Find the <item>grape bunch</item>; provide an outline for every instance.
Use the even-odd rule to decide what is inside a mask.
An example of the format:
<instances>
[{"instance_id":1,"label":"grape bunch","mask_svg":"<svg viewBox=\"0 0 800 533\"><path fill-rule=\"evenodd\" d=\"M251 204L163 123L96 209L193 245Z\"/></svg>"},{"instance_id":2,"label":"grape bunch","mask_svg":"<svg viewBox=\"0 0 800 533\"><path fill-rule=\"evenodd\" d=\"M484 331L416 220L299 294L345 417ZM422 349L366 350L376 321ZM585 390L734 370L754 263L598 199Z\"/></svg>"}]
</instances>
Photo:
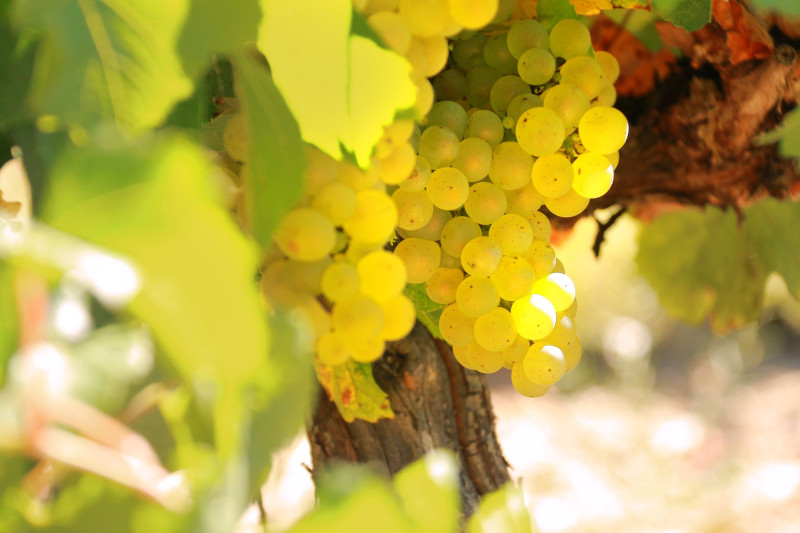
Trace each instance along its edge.
<instances>
[{"instance_id":1,"label":"grape bunch","mask_svg":"<svg viewBox=\"0 0 800 533\"><path fill-rule=\"evenodd\" d=\"M575 288L550 244L550 222L541 207L554 216L571 217L582 213L591 199L602 196L611 187L619 150L627 138L628 120L612 106L616 98L614 84L620 68L612 54L592 51L589 29L577 20L562 20L549 31L537 20L523 19L511 23L498 20L484 31L460 33L453 42L447 68L433 78L436 98L414 139L417 152L414 170L390 193L398 211L397 234L403 238L393 250L406 266L408 283L424 283L429 299L444 306L439 322L440 331L462 365L488 374L509 367L513 386L525 396L540 396L578 363L582 352L573 321L576 313Z\"/></svg>"}]
</instances>

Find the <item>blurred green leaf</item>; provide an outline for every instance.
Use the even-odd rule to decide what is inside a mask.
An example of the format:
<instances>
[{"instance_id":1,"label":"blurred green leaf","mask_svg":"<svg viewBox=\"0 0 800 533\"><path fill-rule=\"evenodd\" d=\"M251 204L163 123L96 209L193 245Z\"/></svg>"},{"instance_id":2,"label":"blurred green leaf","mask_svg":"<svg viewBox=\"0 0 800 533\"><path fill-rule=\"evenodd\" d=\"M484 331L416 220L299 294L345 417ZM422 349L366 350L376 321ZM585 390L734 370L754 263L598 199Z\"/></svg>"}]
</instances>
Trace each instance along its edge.
<instances>
[{"instance_id":1,"label":"blurred green leaf","mask_svg":"<svg viewBox=\"0 0 800 533\"><path fill-rule=\"evenodd\" d=\"M571 18L574 19L579 19L583 18L576 13L575 8L569 0L539 0L536 6L538 20L549 30L560 20Z\"/></svg>"},{"instance_id":2,"label":"blurred green leaf","mask_svg":"<svg viewBox=\"0 0 800 533\"><path fill-rule=\"evenodd\" d=\"M482 498L478 510L468 519L466 529L467 533L492 533L501 531L505 533L532 533L532 521L524 502L522 490L512 483L508 483L496 491L486 495Z\"/></svg>"},{"instance_id":3,"label":"blurred green leaf","mask_svg":"<svg viewBox=\"0 0 800 533\"><path fill-rule=\"evenodd\" d=\"M657 292L662 303L669 312L687 322L698 323L710 316L713 328L722 331L738 327L760 316L763 301L764 283L772 271L784 277L792 293L800 296L800 237L795 230L800 223L800 203L765 199L745 210L745 218L740 224L734 212L711 207L704 210L688 209L662 215L644 227L640 235L637 262L639 269Z\"/></svg>"},{"instance_id":4,"label":"blurred green leaf","mask_svg":"<svg viewBox=\"0 0 800 533\"><path fill-rule=\"evenodd\" d=\"M360 419L370 422L375 422L382 418L393 418L394 414L391 408L387 395L377 384L374 379L371 365L349 360L341 365L330 366L317 362L316 367L317 378L336 406L345 421L352 422L356 419Z\"/></svg>"},{"instance_id":5,"label":"blurred green leaf","mask_svg":"<svg viewBox=\"0 0 800 533\"><path fill-rule=\"evenodd\" d=\"M374 145L382 134L382 126L391 122L397 113L413 108L417 91L410 78L410 65L404 58L384 48L382 44L364 36L357 28L355 34L352 25L352 4L347 0L330 0L322 3L305 0L294 2L279 0L261 0L265 17L259 33L258 47L268 59L275 82L298 121L303 138L339 160L347 152L353 153L361 167L367 164Z\"/></svg>"},{"instance_id":6,"label":"blurred green leaf","mask_svg":"<svg viewBox=\"0 0 800 533\"><path fill-rule=\"evenodd\" d=\"M17 345L17 332L18 322L16 304L13 287L13 271L11 265L7 262L0 260L0 387L4 382L7 363L12 354L16 351Z\"/></svg>"},{"instance_id":7,"label":"blurred green leaf","mask_svg":"<svg viewBox=\"0 0 800 533\"><path fill-rule=\"evenodd\" d=\"M189 8L188 0L175 0L171 2L119 0L17 0L13 17L17 26L40 36L27 104L36 115L54 115L68 124L87 126L109 117L134 130L141 130L161 124L175 103L192 93L192 83L184 74L175 50L183 21Z\"/></svg>"},{"instance_id":8,"label":"blurred green leaf","mask_svg":"<svg viewBox=\"0 0 800 533\"><path fill-rule=\"evenodd\" d=\"M793 16L796 15L800 15L800 4L795 0L751 0L750 5L751 5L758 9L774 11L780 14Z\"/></svg>"},{"instance_id":9,"label":"blurred green leaf","mask_svg":"<svg viewBox=\"0 0 800 533\"><path fill-rule=\"evenodd\" d=\"M786 115L780 127L774 130L761 135L756 141L760 144L769 144L779 142L779 150L782 156L787 157L792 157L800 160L800 109L795 109Z\"/></svg>"},{"instance_id":10,"label":"blurred green leaf","mask_svg":"<svg viewBox=\"0 0 800 533\"><path fill-rule=\"evenodd\" d=\"M242 113L246 120L248 135L247 177L245 182L248 219L253 235L264 248L270 246L272 232L282 217L296 201L302 188L302 177L305 164L305 150L297 123L276 87L265 66L248 55L240 54L236 56L234 67L237 95L240 99Z\"/></svg>"},{"instance_id":11,"label":"blurred green leaf","mask_svg":"<svg viewBox=\"0 0 800 533\"><path fill-rule=\"evenodd\" d=\"M214 54L231 53L240 49L247 43L252 43L256 41L258 29L261 19L261 11L258 0L227 0L223 3L216 0L191 0L188 15L177 43L177 49L184 69L190 77L195 78L208 67Z\"/></svg>"},{"instance_id":12,"label":"blurred green leaf","mask_svg":"<svg viewBox=\"0 0 800 533\"><path fill-rule=\"evenodd\" d=\"M459 462L455 454L448 450L441 449L431 452L419 460L409 465L395 475L393 479L394 488L401 500L407 514L415 523L415 533L446 533L458 530L461 510L460 501Z\"/></svg>"},{"instance_id":13,"label":"blurred green leaf","mask_svg":"<svg viewBox=\"0 0 800 533\"><path fill-rule=\"evenodd\" d=\"M25 100L33 71L35 52L35 47L31 46L29 39L20 39L16 29L12 27L10 15L12 0L0 0L0 81L0 128L5 128L14 123L26 119L28 113L25 106L19 104ZM1 164L11 155L7 152L2 154Z\"/></svg>"},{"instance_id":14,"label":"blurred green leaf","mask_svg":"<svg viewBox=\"0 0 800 533\"><path fill-rule=\"evenodd\" d=\"M653 12L659 16L675 25L690 31L698 30L711 21L711 6L712 0L652 0L652 4Z\"/></svg>"},{"instance_id":15,"label":"blurred green leaf","mask_svg":"<svg viewBox=\"0 0 800 533\"><path fill-rule=\"evenodd\" d=\"M438 324L440 316L446 305L435 303L428 297L424 283L414 284L409 283L404 290L404 294L414 303L418 320L427 328L434 337L443 338Z\"/></svg>"}]
</instances>

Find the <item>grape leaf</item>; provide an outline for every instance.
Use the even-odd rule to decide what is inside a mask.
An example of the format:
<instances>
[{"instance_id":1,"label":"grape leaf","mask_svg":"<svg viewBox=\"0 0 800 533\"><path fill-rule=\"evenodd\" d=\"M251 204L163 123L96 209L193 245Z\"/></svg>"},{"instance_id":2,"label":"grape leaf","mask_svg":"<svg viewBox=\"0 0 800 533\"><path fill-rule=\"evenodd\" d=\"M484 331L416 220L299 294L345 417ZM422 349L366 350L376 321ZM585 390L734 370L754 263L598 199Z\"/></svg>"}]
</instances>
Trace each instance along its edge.
<instances>
[{"instance_id":1,"label":"grape leaf","mask_svg":"<svg viewBox=\"0 0 800 533\"><path fill-rule=\"evenodd\" d=\"M16 3L14 17L17 26L38 33L41 37L36 56L36 66L26 103L35 114L55 115L69 124L88 125L110 118L134 130L143 130L160 124L176 102L190 95L192 91L192 83L183 73L175 47L188 6L188 0L161 1L103 0L21 0Z\"/></svg>"},{"instance_id":2,"label":"grape leaf","mask_svg":"<svg viewBox=\"0 0 800 533\"><path fill-rule=\"evenodd\" d=\"M539 0L537 7L537 19L549 30L560 20L569 18L578 19L582 18L576 13L575 6L568 0Z\"/></svg>"},{"instance_id":3,"label":"grape leaf","mask_svg":"<svg viewBox=\"0 0 800 533\"><path fill-rule=\"evenodd\" d=\"M749 4L758 9L775 11L775 12L786 15L800 15L800 4L795 0L751 0Z\"/></svg>"},{"instance_id":4,"label":"grape leaf","mask_svg":"<svg viewBox=\"0 0 800 533\"><path fill-rule=\"evenodd\" d=\"M373 377L371 365L349 360L342 364L333 366L326 365L318 361L316 365L316 373L320 383L336 406L345 421L352 422L356 419L361 419L373 423L382 418L393 418L394 414L390 406L386 393L378 386Z\"/></svg>"},{"instance_id":5,"label":"grape leaf","mask_svg":"<svg viewBox=\"0 0 800 533\"><path fill-rule=\"evenodd\" d=\"M259 33L258 46L268 59L275 82L298 121L303 138L339 160L348 153L353 153L361 167L367 164L374 145L382 133L382 126L390 123L397 114L413 107L416 97L416 89L409 77L410 65L404 58L386 49L379 43L353 30L351 3L347 0L330 0L325 2L272 0L261 0L265 16Z\"/></svg>"},{"instance_id":6,"label":"grape leaf","mask_svg":"<svg viewBox=\"0 0 800 533\"><path fill-rule=\"evenodd\" d=\"M305 164L305 149L301 139L298 125L275 86L265 66L244 54L237 54L235 64L236 90L247 125L248 135L247 178L245 184L247 211L246 219L250 226L251 233L264 248L270 245L273 230L298 197L302 187L302 176Z\"/></svg>"},{"instance_id":7,"label":"grape leaf","mask_svg":"<svg viewBox=\"0 0 800 533\"><path fill-rule=\"evenodd\" d=\"M654 12L661 17L670 22L689 31L694 31L699 29L711 21L711 12L712 0L652 0L652 7Z\"/></svg>"},{"instance_id":8,"label":"grape leaf","mask_svg":"<svg viewBox=\"0 0 800 533\"><path fill-rule=\"evenodd\" d=\"M779 142L779 150L782 156L787 157L791 157L800 160L800 109L795 109L785 116L780 127L774 130L761 135L758 139L759 144L769 144Z\"/></svg>"},{"instance_id":9,"label":"grape leaf","mask_svg":"<svg viewBox=\"0 0 800 533\"><path fill-rule=\"evenodd\" d=\"M508 533L532 533L532 521L524 502L523 494L520 488L511 483L507 483L499 489L484 496L480 503L479 509L467 520L466 533L489 533L497 531L502 531Z\"/></svg>"},{"instance_id":10,"label":"grape leaf","mask_svg":"<svg viewBox=\"0 0 800 533\"><path fill-rule=\"evenodd\" d=\"M800 222L800 204L767 199L757 203L745 211L745 218L740 224L735 213L712 207L701 210L689 209L662 215L642 229L637 260L638 268L657 292L662 303L669 312L686 322L698 323L710 316L712 328L723 331L738 327L760 316L763 300L764 284L769 274L774 271L784 277L791 292L800 297L800 238L794 230Z\"/></svg>"},{"instance_id":11,"label":"grape leaf","mask_svg":"<svg viewBox=\"0 0 800 533\"><path fill-rule=\"evenodd\" d=\"M444 533L457 531L459 525L460 503L459 478L459 461L451 450L438 449L431 452L404 468L393 477L394 488L401 501L406 512L415 523L416 533Z\"/></svg>"},{"instance_id":12,"label":"grape leaf","mask_svg":"<svg viewBox=\"0 0 800 533\"><path fill-rule=\"evenodd\" d=\"M613 8L614 6L610 0L569 0L578 15L592 15L599 14L603 10L608 10Z\"/></svg>"},{"instance_id":13,"label":"grape leaf","mask_svg":"<svg viewBox=\"0 0 800 533\"><path fill-rule=\"evenodd\" d=\"M434 337L439 338L443 338L438 324L440 316L446 305L435 303L428 297L424 283L414 284L409 283L404 290L404 294L414 303L418 320L427 328Z\"/></svg>"}]
</instances>

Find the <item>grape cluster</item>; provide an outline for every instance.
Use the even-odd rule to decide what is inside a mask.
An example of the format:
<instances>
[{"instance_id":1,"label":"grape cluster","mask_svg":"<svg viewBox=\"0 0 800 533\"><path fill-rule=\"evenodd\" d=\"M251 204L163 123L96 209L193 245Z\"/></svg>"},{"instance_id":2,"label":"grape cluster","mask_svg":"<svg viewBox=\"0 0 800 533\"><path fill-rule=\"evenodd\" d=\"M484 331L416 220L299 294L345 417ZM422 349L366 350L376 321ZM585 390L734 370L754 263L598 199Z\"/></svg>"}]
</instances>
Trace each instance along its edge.
<instances>
[{"instance_id":1,"label":"grape cluster","mask_svg":"<svg viewBox=\"0 0 800 533\"><path fill-rule=\"evenodd\" d=\"M398 212L398 233L402 238L393 252L405 263L409 283L423 283L430 300L445 306L439 321L440 334L452 345L456 359L465 367L488 373L510 367L513 386L525 396L540 396L579 362L582 348L575 332L575 288L550 244L550 221L541 210L542 205L554 216L571 217L583 212L591 198L600 197L610 188L619 151L627 137L628 125L624 115L612 107L616 97L613 85L620 71L615 58L606 52L593 52L588 28L576 20L562 20L549 31L536 20L523 19L503 24L502 20L480 32L462 32L453 42L449 67L433 78L436 97L416 141L417 153L415 168L391 193Z\"/></svg>"}]
</instances>

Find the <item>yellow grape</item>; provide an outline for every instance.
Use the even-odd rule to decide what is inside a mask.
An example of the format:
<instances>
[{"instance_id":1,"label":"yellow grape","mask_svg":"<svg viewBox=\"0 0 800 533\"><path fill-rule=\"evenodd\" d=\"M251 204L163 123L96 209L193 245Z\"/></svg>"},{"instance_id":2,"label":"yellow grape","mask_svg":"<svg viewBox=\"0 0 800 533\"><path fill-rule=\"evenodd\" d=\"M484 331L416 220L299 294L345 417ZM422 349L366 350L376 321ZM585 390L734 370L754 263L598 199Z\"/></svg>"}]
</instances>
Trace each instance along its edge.
<instances>
[{"instance_id":1,"label":"yellow grape","mask_svg":"<svg viewBox=\"0 0 800 533\"><path fill-rule=\"evenodd\" d=\"M459 364L464 367L471 370L476 370L474 363L472 359L472 350L467 349L477 344L473 341L471 344L463 345L453 346L453 353L454 357Z\"/></svg>"},{"instance_id":2,"label":"yellow grape","mask_svg":"<svg viewBox=\"0 0 800 533\"><path fill-rule=\"evenodd\" d=\"M514 340L510 346L501 352L506 364L512 366L523 361L528 349L530 345L530 341L516 334Z\"/></svg>"},{"instance_id":3,"label":"yellow grape","mask_svg":"<svg viewBox=\"0 0 800 533\"><path fill-rule=\"evenodd\" d=\"M538 240L534 240L530 248L522 256L531 264L536 274L536 279L540 279L546 276L552 272L556 263L556 254L549 242Z\"/></svg>"},{"instance_id":4,"label":"yellow grape","mask_svg":"<svg viewBox=\"0 0 800 533\"><path fill-rule=\"evenodd\" d=\"M612 107L596 106L587 111L580 120L578 130L581 142L588 151L600 154L610 154L619 150L625 143L629 130L628 121L620 111Z\"/></svg>"},{"instance_id":5,"label":"yellow grape","mask_svg":"<svg viewBox=\"0 0 800 533\"><path fill-rule=\"evenodd\" d=\"M336 180L339 173L339 163L329 155L314 147L308 146L306 150L306 165L303 177L303 189L305 194L312 195L316 193L326 185Z\"/></svg>"},{"instance_id":6,"label":"yellow grape","mask_svg":"<svg viewBox=\"0 0 800 533\"><path fill-rule=\"evenodd\" d=\"M565 361L565 372L568 372L574 369L580 361L582 353L582 346L578 337L575 336L565 341L559 346L564 355Z\"/></svg>"},{"instance_id":7,"label":"yellow grape","mask_svg":"<svg viewBox=\"0 0 800 533\"><path fill-rule=\"evenodd\" d=\"M245 114L237 113L231 117L225 125L223 131L223 145L230 158L236 161L243 162L247 160L249 137Z\"/></svg>"},{"instance_id":8,"label":"yellow grape","mask_svg":"<svg viewBox=\"0 0 800 533\"><path fill-rule=\"evenodd\" d=\"M492 22L498 10L498 4L497 0L448 0L449 13L451 18L457 23L468 29L480 29Z\"/></svg>"},{"instance_id":9,"label":"yellow grape","mask_svg":"<svg viewBox=\"0 0 800 533\"><path fill-rule=\"evenodd\" d=\"M422 132L419 143L419 154L427 160L433 170L450 165L457 156L459 147L459 140L456 134L450 129L444 126L433 125L428 127Z\"/></svg>"},{"instance_id":10,"label":"yellow grape","mask_svg":"<svg viewBox=\"0 0 800 533\"><path fill-rule=\"evenodd\" d=\"M397 221L397 210L393 201L382 191L370 189L356 192L356 206L353 215L343 223L344 230L354 239L369 243L384 243L392 234Z\"/></svg>"},{"instance_id":11,"label":"yellow grape","mask_svg":"<svg viewBox=\"0 0 800 533\"><path fill-rule=\"evenodd\" d=\"M447 39L442 35L434 35L436 36L414 38L420 40L426 59L426 66L422 73L425 77L432 77L439 73L446 65L449 54L449 45Z\"/></svg>"},{"instance_id":12,"label":"yellow grape","mask_svg":"<svg viewBox=\"0 0 800 533\"><path fill-rule=\"evenodd\" d=\"M533 241L533 232L530 225L524 217L516 214L505 214L496 220L489 228L489 237L496 239L504 255L518 255L523 253L529 248Z\"/></svg>"},{"instance_id":13,"label":"yellow grape","mask_svg":"<svg viewBox=\"0 0 800 533\"><path fill-rule=\"evenodd\" d=\"M461 312L468 316L476 318L490 311L499 305L499 296L494 286L487 277L470 276L465 278L457 288L456 297L456 303Z\"/></svg>"},{"instance_id":14,"label":"yellow grape","mask_svg":"<svg viewBox=\"0 0 800 533\"><path fill-rule=\"evenodd\" d=\"M504 256L499 241L492 237L486 236L478 236L466 243L461 252L461 263L465 271L470 275L486 277L490 275L496 270L501 258Z\"/></svg>"},{"instance_id":15,"label":"yellow grape","mask_svg":"<svg viewBox=\"0 0 800 533\"><path fill-rule=\"evenodd\" d=\"M587 27L582 23L573 19L565 19L560 21L550 30L549 41L550 49L554 55L568 60L573 57L585 55L588 52L591 45L591 36Z\"/></svg>"},{"instance_id":16,"label":"yellow grape","mask_svg":"<svg viewBox=\"0 0 800 533\"><path fill-rule=\"evenodd\" d=\"M578 194L572 187L568 192L557 198L547 198L545 202L546 206L554 215L565 218L576 216L582 212L588 206L589 200Z\"/></svg>"},{"instance_id":17,"label":"yellow grape","mask_svg":"<svg viewBox=\"0 0 800 533\"><path fill-rule=\"evenodd\" d=\"M443 228L448 221L452 219L452 214L448 211L443 210L434 207L433 213L427 224L421 228L414 230L406 230L398 229L398 234L405 238L414 237L434 241L440 240Z\"/></svg>"},{"instance_id":18,"label":"yellow grape","mask_svg":"<svg viewBox=\"0 0 800 533\"><path fill-rule=\"evenodd\" d=\"M387 46L388 48L401 55L405 54L409 47L411 40L411 32L404 18L394 11L380 11L372 14L367 18L367 23L379 36Z\"/></svg>"},{"instance_id":19,"label":"yellow grape","mask_svg":"<svg viewBox=\"0 0 800 533\"><path fill-rule=\"evenodd\" d=\"M458 154L452 164L453 167L462 171L467 178L469 182L474 182L479 181L487 176L490 170L492 162L492 148L484 139L476 137L471 137L460 141L459 145Z\"/></svg>"},{"instance_id":20,"label":"yellow grape","mask_svg":"<svg viewBox=\"0 0 800 533\"><path fill-rule=\"evenodd\" d=\"M482 138L493 148L501 142L504 136L504 130L501 119L497 115L491 111L483 109L479 109L469 114L465 134L465 138L475 137Z\"/></svg>"},{"instance_id":21,"label":"yellow grape","mask_svg":"<svg viewBox=\"0 0 800 533\"><path fill-rule=\"evenodd\" d=\"M453 347L464 346L468 345L474 341L474 325L476 318L470 317L466 315L458 308L457 304L454 303L449 305L443 310L439 320L439 327L443 338Z\"/></svg>"},{"instance_id":22,"label":"yellow grape","mask_svg":"<svg viewBox=\"0 0 800 533\"><path fill-rule=\"evenodd\" d=\"M434 302L440 304L449 304L454 302L456 298L456 292L458 285L464 280L464 274L462 270L458 268L446 268L440 267L432 277L427 280L426 285L426 292L429 298Z\"/></svg>"},{"instance_id":23,"label":"yellow grape","mask_svg":"<svg viewBox=\"0 0 800 533\"><path fill-rule=\"evenodd\" d=\"M515 125L522 113L532 108L542 106L543 102L539 95L532 94L522 94L514 97L508 105L506 112L506 116L504 120L511 119L508 123L508 125L504 124L507 129L515 129Z\"/></svg>"},{"instance_id":24,"label":"yellow grape","mask_svg":"<svg viewBox=\"0 0 800 533\"><path fill-rule=\"evenodd\" d=\"M412 191L422 191L428 183L432 172L429 164L425 158L421 156L416 156L415 166L411 173L404 180L399 183L399 187L405 190Z\"/></svg>"},{"instance_id":25,"label":"yellow grape","mask_svg":"<svg viewBox=\"0 0 800 533\"><path fill-rule=\"evenodd\" d=\"M460 258L452 256L448 254L443 252L442 257L440 261L440 268L452 268L461 269Z\"/></svg>"},{"instance_id":26,"label":"yellow grape","mask_svg":"<svg viewBox=\"0 0 800 533\"><path fill-rule=\"evenodd\" d=\"M335 243L335 229L329 220L317 209L301 207L288 212L281 220L274 232L273 239L278 247L284 254L292 259L311 262L320 260L329 254Z\"/></svg>"},{"instance_id":27,"label":"yellow grape","mask_svg":"<svg viewBox=\"0 0 800 533\"><path fill-rule=\"evenodd\" d=\"M574 85L580 89L590 101L599 94L603 87L603 73L602 68L597 61L587 56L580 56L569 59L560 69L561 77L561 83Z\"/></svg>"},{"instance_id":28,"label":"yellow grape","mask_svg":"<svg viewBox=\"0 0 800 533\"><path fill-rule=\"evenodd\" d=\"M531 264L523 257L506 255L501 259L497 269L490 277L501 298L508 301L514 301L529 295L535 280L535 271Z\"/></svg>"},{"instance_id":29,"label":"yellow grape","mask_svg":"<svg viewBox=\"0 0 800 533\"><path fill-rule=\"evenodd\" d=\"M436 35L443 31L449 15L446 0L399 0L398 7L398 12L403 19L407 22L412 33L419 36L428 37Z\"/></svg>"},{"instance_id":30,"label":"yellow grape","mask_svg":"<svg viewBox=\"0 0 800 533\"><path fill-rule=\"evenodd\" d=\"M418 117L424 117L430 110L434 102L435 97L433 87L427 78L423 77L420 77L414 80L416 88L416 100L414 109Z\"/></svg>"},{"instance_id":31,"label":"yellow grape","mask_svg":"<svg viewBox=\"0 0 800 533\"><path fill-rule=\"evenodd\" d=\"M402 260L406 267L407 275L407 281L410 283L424 283L434 274L439 267L441 256L441 249L437 243L423 239L415 238L409 238L401 241L395 248L394 253Z\"/></svg>"},{"instance_id":32,"label":"yellow grape","mask_svg":"<svg viewBox=\"0 0 800 533\"><path fill-rule=\"evenodd\" d=\"M595 60L600 64L603 74L603 81L604 85L609 86L613 85L618 79L620 72L620 66L618 61L614 55L607 51L595 51Z\"/></svg>"},{"instance_id":33,"label":"yellow grape","mask_svg":"<svg viewBox=\"0 0 800 533\"><path fill-rule=\"evenodd\" d=\"M337 302L348 299L356 295L360 286L360 281L357 269L352 263L341 261L332 264L327 267L321 278L321 291L324 296L332 302Z\"/></svg>"},{"instance_id":34,"label":"yellow grape","mask_svg":"<svg viewBox=\"0 0 800 533\"><path fill-rule=\"evenodd\" d=\"M347 244L347 248L344 254L344 258L354 264L358 262L363 257L369 253L382 249L383 249L383 242L366 242L354 239L351 239Z\"/></svg>"},{"instance_id":35,"label":"yellow grape","mask_svg":"<svg viewBox=\"0 0 800 533\"><path fill-rule=\"evenodd\" d=\"M364 363L372 363L381 357L385 349L385 344L384 340L376 336L377 337L365 338L367 339L360 338L349 347L351 358L357 362Z\"/></svg>"},{"instance_id":36,"label":"yellow grape","mask_svg":"<svg viewBox=\"0 0 800 533\"><path fill-rule=\"evenodd\" d=\"M520 188L509 191L505 191L507 199L507 213L517 214L527 218L533 213L537 212L544 203L544 197L534 188L532 180Z\"/></svg>"},{"instance_id":37,"label":"yellow grape","mask_svg":"<svg viewBox=\"0 0 800 533\"><path fill-rule=\"evenodd\" d=\"M504 190L513 190L525 186L531 179L531 173L533 165L533 159L517 142L510 141L499 144L495 147L492 154L492 160L489 171L490 180Z\"/></svg>"},{"instance_id":38,"label":"yellow grape","mask_svg":"<svg viewBox=\"0 0 800 533\"><path fill-rule=\"evenodd\" d=\"M516 124L516 134L519 145L529 154L538 157L556 152L562 146L566 133L564 125L561 119L553 110L542 107L534 107L523 112Z\"/></svg>"},{"instance_id":39,"label":"yellow grape","mask_svg":"<svg viewBox=\"0 0 800 533\"><path fill-rule=\"evenodd\" d=\"M483 182L479 182L472 185L469 189L469 194L464 204L464 208L468 216L479 224L488 225L492 223L505 213L507 205L507 200L503 190L493 183Z\"/></svg>"},{"instance_id":40,"label":"yellow grape","mask_svg":"<svg viewBox=\"0 0 800 533\"><path fill-rule=\"evenodd\" d=\"M564 274L554 272L543 278L536 281L533 287L533 293L542 295L550 301L557 312L566 310L572 304L575 299L575 286L572 280Z\"/></svg>"},{"instance_id":41,"label":"yellow grape","mask_svg":"<svg viewBox=\"0 0 800 533\"><path fill-rule=\"evenodd\" d=\"M590 152L579 155L572 164L574 179L573 177L572 187L577 193L585 198L597 198L605 194L610 188L613 182L614 170L610 161L606 156Z\"/></svg>"},{"instance_id":42,"label":"yellow grape","mask_svg":"<svg viewBox=\"0 0 800 533\"><path fill-rule=\"evenodd\" d=\"M555 326L556 313L552 303L541 295L533 294L516 301L512 304L511 313L518 333L522 336L529 340L537 340L542 338L549 334Z\"/></svg>"},{"instance_id":43,"label":"yellow grape","mask_svg":"<svg viewBox=\"0 0 800 533\"><path fill-rule=\"evenodd\" d=\"M434 205L440 209L449 210L455 210L462 206L467 198L470 190L468 181L465 175L460 170L450 167L446 167L437 169L433 172L426 188L428 196Z\"/></svg>"},{"instance_id":44,"label":"yellow grape","mask_svg":"<svg viewBox=\"0 0 800 533\"><path fill-rule=\"evenodd\" d=\"M481 229L477 222L467 217L459 216L453 218L444 225L441 236L441 246L443 251L452 256L460 258L464 246L474 238L481 236Z\"/></svg>"},{"instance_id":45,"label":"yellow grape","mask_svg":"<svg viewBox=\"0 0 800 533\"><path fill-rule=\"evenodd\" d=\"M397 209L398 214L397 227L407 230L416 230L425 226L433 216L434 206L429 197L426 191L409 191L398 187L392 195L392 199Z\"/></svg>"},{"instance_id":46,"label":"yellow grape","mask_svg":"<svg viewBox=\"0 0 800 533\"><path fill-rule=\"evenodd\" d=\"M316 295L320 293L321 289L321 280L325 271L332 263L331 257L326 256L321 261L311 262L288 260L284 261L286 266L283 272L283 277L282 281L296 291L312 295Z\"/></svg>"},{"instance_id":47,"label":"yellow grape","mask_svg":"<svg viewBox=\"0 0 800 533\"><path fill-rule=\"evenodd\" d=\"M546 198L557 198L565 194L570 190L573 180L573 166L568 158L564 155L560 153L551 153L543 156L537 159L533 166L531 175L533 185L538 192Z\"/></svg>"},{"instance_id":48,"label":"yellow grape","mask_svg":"<svg viewBox=\"0 0 800 533\"><path fill-rule=\"evenodd\" d=\"M338 179L342 182L347 184L357 191L373 188L377 183L379 178L376 166L372 166L366 171L346 162L341 162L339 166Z\"/></svg>"},{"instance_id":49,"label":"yellow grape","mask_svg":"<svg viewBox=\"0 0 800 533\"><path fill-rule=\"evenodd\" d=\"M367 254L358 261L357 266L360 282L360 289L363 294L379 302L389 300L401 293L406 284L406 269L400 258L390 252L383 250L379 250Z\"/></svg>"},{"instance_id":50,"label":"yellow grape","mask_svg":"<svg viewBox=\"0 0 800 533\"><path fill-rule=\"evenodd\" d=\"M395 185L408 178L415 168L417 155L414 149L408 142L397 144L391 152L385 157L380 160L380 178L384 183Z\"/></svg>"},{"instance_id":51,"label":"yellow grape","mask_svg":"<svg viewBox=\"0 0 800 533\"><path fill-rule=\"evenodd\" d=\"M458 347L458 354L455 353L456 349L454 347L454 354L459 362L467 368L487 374L496 372L504 366L504 360L502 356L499 352L493 352L485 349L476 342L474 342L466 346Z\"/></svg>"},{"instance_id":52,"label":"yellow grape","mask_svg":"<svg viewBox=\"0 0 800 533\"><path fill-rule=\"evenodd\" d=\"M409 334L413 328L416 320L416 311L413 303L409 298L402 294L396 296L383 302L379 302L385 318L383 329L381 330L380 337L388 341L400 340Z\"/></svg>"},{"instance_id":53,"label":"yellow grape","mask_svg":"<svg viewBox=\"0 0 800 533\"><path fill-rule=\"evenodd\" d=\"M475 340L480 347L491 352L500 352L511 347L517 335L512 317L509 311L501 307L496 307L487 313L477 318L475 323L474 330Z\"/></svg>"},{"instance_id":54,"label":"yellow grape","mask_svg":"<svg viewBox=\"0 0 800 533\"><path fill-rule=\"evenodd\" d=\"M384 316L380 306L376 301L362 294L357 294L351 298L335 303L332 310L332 327L341 337L350 348L350 342L354 339L378 337L384 325Z\"/></svg>"},{"instance_id":55,"label":"yellow grape","mask_svg":"<svg viewBox=\"0 0 800 533\"><path fill-rule=\"evenodd\" d=\"M613 169L617 169L616 168L619 162L619 153L620 152L616 151L609 154L605 154L605 156L609 161L611 164Z\"/></svg>"},{"instance_id":56,"label":"yellow grape","mask_svg":"<svg viewBox=\"0 0 800 533\"><path fill-rule=\"evenodd\" d=\"M566 364L563 352L557 347L537 342L532 343L525 356L523 363L524 372L528 379L534 383L547 386L553 384L563 377L566 370Z\"/></svg>"},{"instance_id":57,"label":"yellow grape","mask_svg":"<svg viewBox=\"0 0 800 533\"><path fill-rule=\"evenodd\" d=\"M511 371L511 378L513 387L521 394L528 397L540 397L547 393L551 389L552 385L542 385L532 382L525 373L524 368L524 363L520 362L521 363L514 364Z\"/></svg>"},{"instance_id":58,"label":"yellow grape","mask_svg":"<svg viewBox=\"0 0 800 533\"><path fill-rule=\"evenodd\" d=\"M535 211L526 216L526 219L532 228L534 240L549 242L551 233L551 224L546 215L540 211Z\"/></svg>"},{"instance_id":59,"label":"yellow grape","mask_svg":"<svg viewBox=\"0 0 800 533\"><path fill-rule=\"evenodd\" d=\"M313 197L310 206L322 213L335 225L340 225L352 215L355 209L356 201L356 194L352 187L343 182L335 181L325 185L319 189Z\"/></svg>"},{"instance_id":60,"label":"yellow grape","mask_svg":"<svg viewBox=\"0 0 800 533\"><path fill-rule=\"evenodd\" d=\"M316 352L321 362L327 365L333 366L341 364L347 361L350 357L350 352L337 334L332 331L328 331L319 338L316 345Z\"/></svg>"},{"instance_id":61,"label":"yellow grape","mask_svg":"<svg viewBox=\"0 0 800 533\"><path fill-rule=\"evenodd\" d=\"M578 126L581 116L591 107L590 100L579 87L562 81L562 83L549 89L544 97L543 106L556 112L561 119L565 127L567 134L572 133Z\"/></svg>"},{"instance_id":62,"label":"yellow grape","mask_svg":"<svg viewBox=\"0 0 800 533\"><path fill-rule=\"evenodd\" d=\"M613 107L616 102L617 96L617 91L613 85L610 85L603 88L598 95L598 96L591 101L591 106L594 107L600 106Z\"/></svg>"}]
</instances>

